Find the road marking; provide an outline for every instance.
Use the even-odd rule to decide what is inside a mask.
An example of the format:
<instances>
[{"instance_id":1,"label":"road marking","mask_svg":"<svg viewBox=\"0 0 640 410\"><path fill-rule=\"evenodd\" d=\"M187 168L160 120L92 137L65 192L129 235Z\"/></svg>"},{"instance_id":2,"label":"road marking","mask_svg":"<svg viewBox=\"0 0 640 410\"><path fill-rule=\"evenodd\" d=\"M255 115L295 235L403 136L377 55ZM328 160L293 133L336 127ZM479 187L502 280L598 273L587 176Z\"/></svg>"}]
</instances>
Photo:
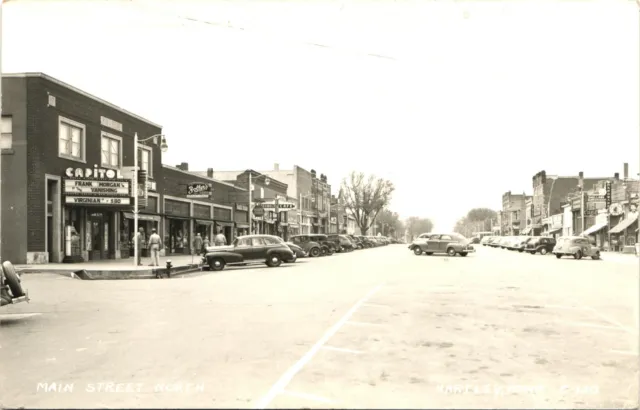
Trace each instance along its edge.
<instances>
[{"instance_id":1,"label":"road marking","mask_svg":"<svg viewBox=\"0 0 640 410\"><path fill-rule=\"evenodd\" d=\"M364 352L350 349L327 346L326 345L321 347L326 350L330 350L340 352L357 354L361 354Z\"/></svg>"},{"instance_id":2,"label":"road marking","mask_svg":"<svg viewBox=\"0 0 640 410\"><path fill-rule=\"evenodd\" d=\"M366 326L382 326L382 324L366 322L348 321L347 321L344 323L349 325Z\"/></svg>"},{"instance_id":3,"label":"road marking","mask_svg":"<svg viewBox=\"0 0 640 410\"><path fill-rule=\"evenodd\" d=\"M266 409L276 396L283 392L286 387L297 373L307 364L320 349L348 320L356 311L360 306L382 288L383 284L379 284L360 300L336 323L319 339L303 357L284 373L281 377L271 388L268 392L254 407L254 409Z\"/></svg>"},{"instance_id":4,"label":"road marking","mask_svg":"<svg viewBox=\"0 0 640 410\"><path fill-rule=\"evenodd\" d=\"M363 303L362 306L371 307L385 308L389 308L391 306L382 304L367 303Z\"/></svg>"},{"instance_id":5,"label":"road marking","mask_svg":"<svg viewBox=\"0 0 640 410\"><path fill-rule=\"evenodd\" d=\"M323 397L304 393L285 390L284 389L281 393L291 396L305 399L324 403L331 404L333 403L333 401Z\"/></svg>"},{"instance_id":6,"label":"road marking","mask_svg":"<svg viewBox=\"0 0 640 410\"><path fill-rule=\"evenodd\" d=\"M610 350L610 352L619 354L628 355L637 356L640 354L636 351L628 351L614 350Z\"/></svg>"},{"instance_id":7,"label":"road marking","mask_svg":"<svg viewBox=\"0 0 640 410\"><path fill-rule=\"evenodd\" d=\"M36 316L42 315L42 313L14 313L12 314L1 314L0 316L0 320L5 319L18 319Z\"/></svg>"},{"instance_id":8,"label":"road marking","mask_svg":"<svg viewBox=\"0 0 640 410\"><path fill-rule=\"evenodd\" d=\"M603 329L616 330L621 330L628 331L625 328L617 326L603 325L586 323L578 322L567 322L566 324L573 326L586 327L599 328Z\"/></svg>"}]
</instances>

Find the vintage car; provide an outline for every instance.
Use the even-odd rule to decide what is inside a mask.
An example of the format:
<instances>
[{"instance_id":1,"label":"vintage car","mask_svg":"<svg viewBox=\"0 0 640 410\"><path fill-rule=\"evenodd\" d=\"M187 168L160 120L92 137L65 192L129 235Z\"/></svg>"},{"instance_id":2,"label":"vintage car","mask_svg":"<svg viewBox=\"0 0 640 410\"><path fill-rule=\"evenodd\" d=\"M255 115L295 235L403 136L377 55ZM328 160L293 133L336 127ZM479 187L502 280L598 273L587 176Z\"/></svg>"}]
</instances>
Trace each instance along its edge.
<instances>
[{"instance_id":1,"label":"vintage car","mask_svg":"<svg viewBox=\"0 0 640 410\"><path fill-rule=\"evenodd\" d=\"M332 255L337 251L337 247L334 242L329 240L326 234L307 234L312 240L318 242L322 246L323 250L323 255Z\"/></svg>"},{"instance_id":2,"label":"vintage car","mask_svg":"<svg viewBox=\"0 0 640 410\"><path fill-rule=\"evenodd\" d=\"M356 249L363 249L364 247L362 240L357 236L355 235L347 235L347 236L354 244Z\"/></svg>"},{"instance_id":3,"label":"vintage car","mask_svg":"<svg viewBox=\"0 0 640 410\"><path fill-rule=\"evenodd\" d=\"M307 254L302 247L290 242L285 242L287 246L291 249L294 254L296 258L303 258L308 256Z\"/></svg>"},{"instance_id":4,"label":"vintage car","mask_svg":"<svg viewBox=\"0 0 640 410\"><path fill-rule=\"evenodd\" d=\"M596 246L591 244L591 242L588 238L577 236L560 237L552 251L559 260L563 256L572 256L576 259L580 259L583 257L590 257L595 260L600 259L600 249Z\"/></svg>"},{"instance_id":5,"label":"vintage car","mask_svg":"<svg viewBox=\"0 0 640 410\"><path fill-rule=\"evenodd\" d=\"M520 249L520 245L531 237L521 236L514 236L509 242L506 247L506 249L515 251Z\"/></svg>"},{"instance_id":6,"label":"vintage car","mask_svg":"<svg viewBox=\"0 0 640 410\"><path fill-rule=\"evenodd\" d=\"M279 238L269 235L249 235L236 238L230 246L220 246L208 247L202 261L208 266L210 270L219 271L228 265L244 265L254 263L265 263L270 267L279 267L283 261L295 261L295 256L291 249Z\"/></svg>"},{"instance_id":7,"label":"vintage car","mask_svg":"<svg viewBox=\"0 0 640 410\"><path fill-rule=\"evenodd\" d=\"M0 267L0 306L30 301L27 290L23 289L21 282L21 276L17 273L13 264L9 261L4 261Z\"/></svg>"},{"instance_id":8,"label":"vintage car","mask_svg":"<svg viewBox=\"0 0 640 410\"><path fill-rule=\"evenodd\" d=\"M475 248L470 244L468 239L461 235L456 233L445 234L430 233L426 234L421 234L408 248L413 251L415 255L420 255L424 252L427 255L432 255L435 253L445 253L452 257L459 253L462 256L467 256L468 253L475 252Z\"/></svg>"},{"instance_id":9,"label":"vintage car","mask_svg":"<svg viewBox=\"0 0 640 410\"><path fill-rule=\"evenodd\" d=\"M480 240L480 244L484 245L482 246L487 246L492 240L492 239L496 237L492 236L485 236Z\"/></svg>"},{"instance_id":10,"label":"vintage car","mask_svg":"<svg viewBox=\"0 0 640 410\"><path fill-rule=\"evenodd\" d=\"M290 237L290 242L301 247L310 257L318 257L323 255L328 252L328 249L313 239L307 234L300 235L295 235Z\"/></svg>"},{"instance_id":11,"label":"vintage car","mask_svg":"<svg viewBox=\"0 0 640 410\"><path fill-rule=\"evenodd\" d=\"M500 242L505 238L501 236L497 236L493 238L487 243L487 246L494 247L492 248L496 248L500 247Z\"/></svg>"},{"instance_id":12,"label":"vintage car","mask_svg":"<svg viewBox=\"0 0 640 410\"><path fill-rule=\"evenodd\" d=\"M329 241L333 242L336 246L338 252L345 252L354 251L355 247L352 241L345 235L332 234L327 235Z\"/></svg>"},{"instance_id":13,"label":"vintage car","mask_svg":"<svg viewBox=\"0 0 640 410\"><path fill-rule=\"evenodd\" d=\"M535 242L538 238L538 237L527 236L523 236L518 242L515 246L514 249L521 253L526 249L527 244L531 242Z\"/></svg>"},{"instance_id":14,"label":"vintage car","mask_svg":"<svg viewBox=\"0 0 640 410\"><path fill-rule=\"evenodd\" d=\"M533 240L528 242L526 245L525 251L526 251L532 254L541 253L539 254L545 255L552 252L556 244L556 240L552 237L533 237Z\"/></svg>"}]
</instances>

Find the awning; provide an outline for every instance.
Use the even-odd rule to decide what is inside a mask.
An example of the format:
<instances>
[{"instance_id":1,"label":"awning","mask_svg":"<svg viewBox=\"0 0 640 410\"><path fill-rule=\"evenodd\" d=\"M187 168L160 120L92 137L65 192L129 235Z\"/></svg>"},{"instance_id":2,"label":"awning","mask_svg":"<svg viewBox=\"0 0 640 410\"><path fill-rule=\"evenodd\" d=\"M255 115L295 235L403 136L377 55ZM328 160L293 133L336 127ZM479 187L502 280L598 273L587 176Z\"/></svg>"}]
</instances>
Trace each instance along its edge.
<instances>
[{"instance_id":1,"label":"awning","mask_svg":"<svg viewBox=\"0 0 640 410\"><path fill-rule=\"evenodd\" d=\"M497 227L493 227L492 230L494 232L498 232L502 229L498 226Z\"/></svg>"},{"instance_id":2,"label":"awning","mask_svg":"<svg viewBox=\"0 0 640 410\"><path fill-rule=\"evenodd\" d=\"M209 226L213 224L214 221L210 220L205 220L197 219L195 220L196 224Z\"/></svg>"},{"instance_id":3,"label":"awning","mask_svg":"<svg viewBox=\"0 0 640 410\"><path fill-rule=\"evenodd\" d=\"M215 221L215 222L217 226L226 227L233 227L234 225L234 223L232 222L227 222Z\"/></svg>"},{"instance_id":4,"label":"awning","mask_svg":"<svg viewBox=\"0 0 640 410\"><path fill-rule=\"evenodd\" d=\"M318 223L312 223L312 226L317 227L321 225Z\"/></svg>"},{"instance_id":5,"label":"awning","mask_svg":"<svg viewBox=\"0 0 640 410\"><path fill-rule=\"evenodd\" d=\"M531 229L538 229L542 228L542 225L540 224L535 224L531 226Z\"/></svg>"},{"instance_id":6,"label":"awning","mask_svg":"<svg viewBox=\"0 0 640 410\"><path fill-rule=\"evenodd\" d=\"M532 228L530 227L528 227L524 229L523 230L521 233L522 235L526 235L529 234Z\"/></svg>"},{"instance_id":7,"label":"awning","mask_svg":"<svg viewBox=\"0 0 640 410\"><path fill-rule=\"evenodd\" d=\"M581 234L585 236L588 235L595 233L607 226L607 225L606 221L605 223L599 223L592 226L585 230L585 231Z\"/></svg>"},{"instance_id":8,"label":"awning","mask_svg":"<svg viewBox=\"0 0 640 410\"><path fill-rule=\"evenodd\" d=\"M138 220L147 221L154 221L159 222L161 221L161 217L157 215L138 214ZM134 219L134 214L130 212L123 212L124 215L126 219Z\"/></svg>"},{"instance_id":9,"label":"awning","mask_svg":"<svg viewBox=\"0 0 640 410\"><path fill-rule=\"evenodd\" d=\"M236 227L241 229L245 229L251 227L247 224L239 223L236 223Z\"/></svg>"},{"instance_id":10,"label":"awning","mask_svg":"<svg viewBox=\"0 0 640 410\"><path fill-rule=\"evenodd\" d=\"M636 221L638 217L636 213L634 215L625 219L620 222L613 228L609 231L609 233L614 234L620 233L630 226Z\"/></svg>"},{"instance_id":11,"label":"awning","mask_svg":"<svg viewBox=\"0 0 640 410\"><path fill-rule=\"evenodd\" d=\"M289 225L289 224L285 222L282 222L278 225L285 227Z\"/></svg>"},{"instance_id":12,"label":"awning","mask_svg":"<svg viewBox=\"0 0 640 410\"><path fill-rule=\"evenodd\" d=\"M192 218L187 217L175 216L169 215L165 215L167 219L180 220L189 220Z\"/></svg>"},{"instance_id":13,"label":"awning","mask_svg":"<svg viewBox=\"0 0 640 410\"><path fill-rule=\"evenodd\" d=\"M548 233L551 234L557 233L558 232L562 230L562 227L558 227L550 229Z\"/></svg>"}]
</instances>

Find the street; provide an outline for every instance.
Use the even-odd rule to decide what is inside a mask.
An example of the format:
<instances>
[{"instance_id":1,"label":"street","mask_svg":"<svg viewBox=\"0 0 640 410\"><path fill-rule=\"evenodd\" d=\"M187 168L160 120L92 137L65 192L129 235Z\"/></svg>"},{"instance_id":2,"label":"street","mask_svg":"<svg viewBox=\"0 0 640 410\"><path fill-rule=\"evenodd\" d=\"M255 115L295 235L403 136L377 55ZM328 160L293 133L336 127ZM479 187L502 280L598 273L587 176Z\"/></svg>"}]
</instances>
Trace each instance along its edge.
<instances>
[{"instance_id":1,"label":"street","mask_svg":"<svg viewBox=\"0 0 640 410\"><path fill-rule=\"evenodd\" d=\"M22 280L32 299L31 303L5 307L0 311L2 366L0 377L1 407L60 408L199 408L588 408L637 407L638 381L639 264L616 259L596 261L527 254L482 247L468 257L416 256L403 245L391 245L316 259L302 259L279 268L255 267L228 268L221 272L204 272L177 279L121 281L84 281L51 274L26 274Z\"/></svg>"}]
</instances>

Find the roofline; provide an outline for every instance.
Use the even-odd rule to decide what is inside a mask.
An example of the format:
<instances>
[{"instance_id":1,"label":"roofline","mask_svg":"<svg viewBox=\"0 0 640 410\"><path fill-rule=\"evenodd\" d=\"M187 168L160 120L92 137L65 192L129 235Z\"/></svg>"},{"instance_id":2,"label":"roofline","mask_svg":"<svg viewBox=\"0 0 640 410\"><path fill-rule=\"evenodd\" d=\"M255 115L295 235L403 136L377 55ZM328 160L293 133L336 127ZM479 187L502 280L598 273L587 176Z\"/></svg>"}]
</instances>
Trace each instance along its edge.
<instances>
[{"instance_id":1,"label":"roofline","mask_svg":"<svg viewBox=\"0 0 640 410\"><path fill-rule=\"evenodd\" d=\"M163 128L162 126L131 112L124 109L116 105L80 89L62 81L41 72L26 72L22 73L2 73L2 77L15 78L41 78L73 91L86 97L121 112L122 113L137 119L148 124L159 128Z\"/></svg>"},{"instance_id":2,"label":"roofline","mask_svg":"<svg viewBox=\"0 0 640 410\"><path fill-rule=\"evenodd\" d=\"M169 169L183 173L189 175L196 177L205 179L214 182L234 188L242 191L246 191L246 189L244 189L235 185L222 181L204 176L200 175L194 174L191 172L180 169L166 164L162 164L163 167Z\"/></svg>"}]
</instances>

